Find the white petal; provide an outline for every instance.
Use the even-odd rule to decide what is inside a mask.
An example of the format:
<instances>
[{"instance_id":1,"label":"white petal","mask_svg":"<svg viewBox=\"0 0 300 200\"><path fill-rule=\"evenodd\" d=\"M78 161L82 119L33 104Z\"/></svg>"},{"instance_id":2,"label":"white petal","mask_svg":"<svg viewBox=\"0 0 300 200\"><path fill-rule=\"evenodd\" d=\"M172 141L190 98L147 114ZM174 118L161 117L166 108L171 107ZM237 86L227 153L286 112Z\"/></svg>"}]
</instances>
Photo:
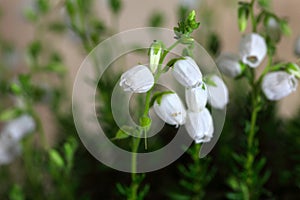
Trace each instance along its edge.
<instances>
[{"instance_id":1,"label":"white petal","mask_svg":"<svg viewBox=\"0 0 300 200\"><path fill-rule=\"evenodd\" d=\"M198 66L195 61L191 58L186 56L184 60L179 60L175 63L172 71L173 75L177 81L181 84L186 87L192 87L202 82L202 74Z\"/></svg>"},{"instance_id":2,"label":"white petal","mask_svg":"<svg viewBox=\"0 0 300 200\"><path fill-rule=\"evenodd\" d=\"M232 54L221 54L216 61L216 63L220 71L224 74L230 77L234 78L238 76L242 73L242 69L241 65L239 61L240 61L239 56Z\"/></svg>"},{"instance_id":3,"label":"white petal","mask_svg":"<svg viewBox=\"0 0 300 200\"><path fill-rule=\"evenodd\" d=\"M198 112L204 109L207 103L208 98L208 94L207 87L204 82L202 84L196 87L188 88L185 89L185 96L188 109L194 112Z\"/></svg>"},{"instance_id":4,"label":"white petal","mask_svg":"<svg viewBox=\"0 0 300 200\"><path fill-rule=\"evenodd\" d=\"M250 33L252 34L245 35L241 40L240 45L240 54L242 62L248 65L253 68L255 68L260 65L266 55L267 51L267 48L266 43L263 37L258 34L254 33Z\"/></svg>"},{"instance_id":5,"label":"white petal","mask_svg":"<svg viewBox=\"0 0 300 200\"><path fill-rule=\"evenodd\" d=\"M298 83L297 79L292 75L286 72L282 71L276 71L278 72L273 72L266 74L262 82L262 89L266 97L270 100L279 100L287 96L296 90Z\"/></svg>"},{"instance_id":6,"label":"white petal","mask_svg":"<svg viewBox=\"0 0 300 200\"><path fill-rule=\"evenodd\" d=\"M156 113L162 120L171 125L177 125L175 126L183 125L185 122L186 115L186 111L182 102L179 97L176 93L172 93L174 94L164 94L159 105L156 100L153 107Z\"/></svg>"},{"instance_id":7,"label":"white petal","mask_svg":"<svg viewBox=\"0 0 300 200\"><path fill-rule=\"evenodd\" d=\"M212 117L209 111L206 108L200 112L194 112L188 111L187 116L186 124L185 125L186 129L190 136L194 139L196 143L209 142L213 135L214 128L213 127L213 122Z\"/></svg>"},{"instance_id":8,"label":"white petal","mask_svg":"<svg viewBox=\"0 0 300 200\"><path fill-rule=\"evenodd\" d=\"M121 75L120 86L125 90L123 91L138 93L144 93L148 91L153 87L154 83L154 78L151 72L147 67L142 65L138 65L130 69Z\"/></svg>"},{"instance_id":9,"label":"white petal","mask_svg":"<svg viewBox=\"0 0 300 200\"><path fill-rule=\"evenodd\" d=\"M229 93L227 87L221 78L215 75L211 77L211 79L216 85L217 86L207 85L208 89L208 100L211 106L217 109L224 109L227 104L228 104L229 100Z\"/></svg>"}]
</instances>

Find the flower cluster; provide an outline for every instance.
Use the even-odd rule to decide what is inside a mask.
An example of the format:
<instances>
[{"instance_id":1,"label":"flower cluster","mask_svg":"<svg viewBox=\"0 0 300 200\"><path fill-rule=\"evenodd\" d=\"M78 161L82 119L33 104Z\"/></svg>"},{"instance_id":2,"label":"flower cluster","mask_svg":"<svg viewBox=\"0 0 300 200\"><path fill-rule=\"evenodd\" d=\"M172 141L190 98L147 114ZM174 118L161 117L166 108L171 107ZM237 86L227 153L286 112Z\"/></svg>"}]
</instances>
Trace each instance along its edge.
<instances>
[{"instance_id":1,"label":"flower cluster","mask_svg":"<svg viewBox=\"0 0 300 200\"><path fill-rule=\"evenodd\" d=\"M197 143L209 142L213 135L214 130L213 119L208 109L206 107L208 101L212 107L219 109L224 109L228 102L228 90L222 79L215 75L208 77L209 81L205 83L203 76L196 62L190 57L185 57L183 58L177 59L172 68L172 75L181 85L185 87L185 97L187 109L177 94L173 92L163 92L159 95L154 95L156 98L153 104L153 108L155 112L162 120L171 125L175 125L177 127L181 125L185 125L187 132L195 141ZM157 69L157 65L152 63L155 60L159 60L156 56L155 59L151 59L153 55L157 56L157 51L150 51L150 71L147 67L141 65L134 67L122 74L120 84L124 91L130 91L136 93L142 93L150 91L154 84L154 77L151 70L154 74Z\"/></svg>"},{"instance_id":2,"label":"flower cluster","mask_svg":"<svg viewBox=\"0 0 300 200\"><path fill-rule=\"evenodd\" d=\"M11 163L16 156L20 155L21 151L21 147L20 142L22 138L35 129L35 123L32 117L31 117L27 115L23 115L6 124L2 131L0 135L0 165L7 164Z\"/></svg>"},{"instance_id":3,"label":"flower cluster","mask_svg":"<svg viewBox=\"0 0 300 200\"><path fill-rule=\"evenodd\" d=\"M267 45L263 37L256 33L250 33L242 37L239 48L240 52L240 56L233 54L224 54L220 55L216 62L218 67L222 73L232 78L237 78L246 75L247 70L246 66L249 66L251 68L257 68L263 61L267 53ZM261 84L262 90L268 100L279 100L287 96L296 90L298 84L298 80L296 80L300 78L300 68L296 64L292 63L281 63L274 66L268 66L267 73L262 75L262 80ZM272 26L273 21L270 21Z\"/></svg>"}]
</instances>

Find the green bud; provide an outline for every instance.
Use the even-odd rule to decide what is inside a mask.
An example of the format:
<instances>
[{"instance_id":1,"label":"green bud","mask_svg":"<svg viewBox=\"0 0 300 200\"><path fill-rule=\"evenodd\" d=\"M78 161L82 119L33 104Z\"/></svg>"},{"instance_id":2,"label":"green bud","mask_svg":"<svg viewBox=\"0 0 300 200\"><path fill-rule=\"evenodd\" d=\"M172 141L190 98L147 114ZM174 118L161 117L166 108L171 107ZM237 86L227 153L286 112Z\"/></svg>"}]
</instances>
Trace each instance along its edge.
<instances>
[{"instance_id":1,"label":"green bud","mask_svg":"<svg viewBox=\"0 0 300 200\"><path fill-rule=\"evenodd\" d=\"M151 124L152 120L151 122L151 118L147 117L141 117L140 120L140 126L144 128L150 128Z\"/></svg>"},{"instance_id":2,"label":"green bud","mask_svg":"<svg viewBox=\"0 0 300 200\"><path fill-rule=\"evenodd\" d=\"M238 10L238 21L239 29L242 33L243 32L246 30L247 26L248 19L249 15L249 10L248 6L240 6Z\"/></svg>"},{"instance_id":3,"label":"green bud","mask_svg":"<svg viewBox=\"0 0 300 200\"><path fill-rule=\"evenodd\" d=\"M155 41L151 44L150 51L150 68L153 74L154 73L155 73L159 64L160 59L162 51L162 43L157 41Z\"/></svg>"},{"instance_id":4,"label":"green bud","mask_svg":"<svg viewBox=\"0 0 300 200\"><path fill-rule=\"evenodd\" d=\"M299 79L300 79L300 69L298 65L294 63L288 63L286 66L286 71L291 74L294 75Z\"/></svg>"}]
</instances>

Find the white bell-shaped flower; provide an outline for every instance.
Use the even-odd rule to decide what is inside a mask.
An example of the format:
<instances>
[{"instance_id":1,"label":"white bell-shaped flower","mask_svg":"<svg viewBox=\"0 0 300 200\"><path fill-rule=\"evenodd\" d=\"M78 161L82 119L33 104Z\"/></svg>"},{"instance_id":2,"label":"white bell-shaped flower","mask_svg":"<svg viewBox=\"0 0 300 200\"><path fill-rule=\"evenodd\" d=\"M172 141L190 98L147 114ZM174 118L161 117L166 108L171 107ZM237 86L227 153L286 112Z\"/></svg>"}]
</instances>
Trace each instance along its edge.
<instances>
[{"instance_id":1,"label":"white bell-shaped flower","mask_svg":"<svg viewBox=\"0 0 300 200\"><path fill-rule=\"evenodd\" d=\"M210 77L210 80L216 85L207 85L208 89L208 100L211 106L217 109L224 109L227 104L228 104L229 100L229 93L227 87L221 78L215 75L214 75Z\"/></svg>"},{"instance_id":2,"label":"white bell-shaped flower","mask_svg":"<svg viewBox=\"0 0 300 200\"><path fill-rule=\"evenodd\" d=\"M267 48L266 43L264 38L258 34L254 33L253 33L245 35L242 39L241 38L239 50L240 48L240 54L242 62L248 65L253 68L255 68L259 66L265 57L267 52Z\"/></svg>"},{"instance_id":3,"label":"white bell-shaped flower","mask_svg":"<svg viewBox=\"0 0 300 200\"><path fill-rule=\"evenodd\" d=\"M195 112L189 111L187 113L187 117L185 126L188 133L195 141L196 143L200 143L209 142L213 136L214 129L212 116L211 115L209 111L206 108L199 112Z\"/></svg>"},{"instance_id":4,"label":"white bell-shaped flower","mask_svg":"<svg viewBox=\"0 0 300 200\"><path fill-rule=\"evenodd\" d=\"M36 126L34 119L31 116L27 115L23 115L7 123L3 129L3 136L6 136L12 139L12 140L17 141L21 140L25 135L34 131Z\"/></svg>"},{"instance_id":5,"label":"white bell-shaped flower","mask_svg":"<svg viewBox=\"0 0 300 200\"><path fill-rule=\"evenodd\" d=\"M222 54L217 58L216 63L219 70L224 74L229 77L234 78L240 75L241 74L243 69L241 64L239 56L232 54Z\"/></svg>"},{"instance_id":6,"label":"white bell-shaped flower","mask_svg":"<svg viewBox=\"0 0 300 200\"><path fill-rule=\"evenodd\" d=\"M196 87L192 87L188 88L185 89L185 96L188 109L194 112L198 112L204 109L207 103L208 97L208 92L207 87L205 83L202 83L202 84Z\"/></svg>"},{"instance_id":7,"label":"white bell-shaped flower","mask_svg":"<svg viewBox=\"0 0 300 200\"><path fill-rule=\"evenodd\" d=\"M200 83L202 83L202 74L198 66L195 61L191 58L189 57L185 57L185 59L179 60L175 63L172 71L173 75L177 81L181 84L186 87L191 87L195 86Z\"/></svg>"},{"instance_id":8,"label":"white bell-shaped flower","mask_svg":"<svg viewBox=\"0 0 300 200\"><path fill-rule=\"evenodd\" d=\"M176 93L171 93L173 94L164 94L161 98L159 102L156 100L153 106L155 112L162 120L171 125L176 125L176 127L185 123L186 115L186 111L184 106L180 98L179 97Z\"/></svg>"},{"instance_id":9,"label":"white bell-shaped flower","mask_svg":"<svg viewBox=\"0 0 300 200\"><path fill-rule=\"evenodd\" d=\"M267 99L272 100L279 100L287 96L296 90L298 83L297 78L296 80L295 76L283 71L278 71L276 72L271 72L265 75L262 82L262 89Z\"/></svg>"},{"instance_id":10,"label":"white bell-shaped flower","mask_svg":"<svg viewBox=\"0 0 300 200\"><path fill-rule=\"evenodd\" d=\"M295 42L294 51L294 53L298 56L300 56L300 36L298 36Z\"/></svg>"},{"instance_id":11,"label":"white bell-shaped flower","mask_svg":"<svg viewBox=\"0 0 300 200\"><path fill-rule=\"evenodd\" d=\"M153 87L154 83L154 78L151 72L147 67L142 65L138 65L130 69L121 75L120 86L125 90L123 91L129 92L140 93L144 93L148 91Z\"/></svg>"}]
</instances>

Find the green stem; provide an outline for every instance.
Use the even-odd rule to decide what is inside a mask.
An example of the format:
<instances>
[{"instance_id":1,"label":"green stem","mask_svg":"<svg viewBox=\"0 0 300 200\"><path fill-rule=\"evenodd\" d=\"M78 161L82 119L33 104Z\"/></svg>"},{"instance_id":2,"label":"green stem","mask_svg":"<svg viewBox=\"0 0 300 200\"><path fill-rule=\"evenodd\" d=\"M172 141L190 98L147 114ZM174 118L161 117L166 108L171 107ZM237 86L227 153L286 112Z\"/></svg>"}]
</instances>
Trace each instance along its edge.
<instances>
[{"instance_id":1,"label":"green stem","mask_svg":"<svg viewBox=\"0 0 300 200\"><path fill-rule=\"evenodd\" d=\"M255 0L251 0L250 7L250 13L252 25L252 30L253 32L257 32L257 24L256 19L254 13L254 8Z\"/></svg>"},{"instance_id":2,"label":"green stem","mask_svg":"<svg viewBox=\"0 0 300 200\"><path fill-rule=\"evenodd\" d=\"M140 143L141 139L141 135L145 134L145 141L146 143L147 133L147 128L142 126L144 125L143 124L139 124L143 127L142 128L138 137L137 138L133 137L132 140L132 148L131 169L131 176L132 182L130 188L131 188L131 192L129 197L128 200L136 200L139 186L139 182L137 179L137 153ZM162 71L160 66L161 66L168 53L180 43L179 39L177 41L164 51L160 60L159 65L157 72L154 77L155 81L154 86L155 84L159 78L162 72L160 71ZM151 95L154 87L153 87L146 93L145 106L142 118L143 117L148 117L148 114L150 109Z\"/></svg>"}]
</instances>

